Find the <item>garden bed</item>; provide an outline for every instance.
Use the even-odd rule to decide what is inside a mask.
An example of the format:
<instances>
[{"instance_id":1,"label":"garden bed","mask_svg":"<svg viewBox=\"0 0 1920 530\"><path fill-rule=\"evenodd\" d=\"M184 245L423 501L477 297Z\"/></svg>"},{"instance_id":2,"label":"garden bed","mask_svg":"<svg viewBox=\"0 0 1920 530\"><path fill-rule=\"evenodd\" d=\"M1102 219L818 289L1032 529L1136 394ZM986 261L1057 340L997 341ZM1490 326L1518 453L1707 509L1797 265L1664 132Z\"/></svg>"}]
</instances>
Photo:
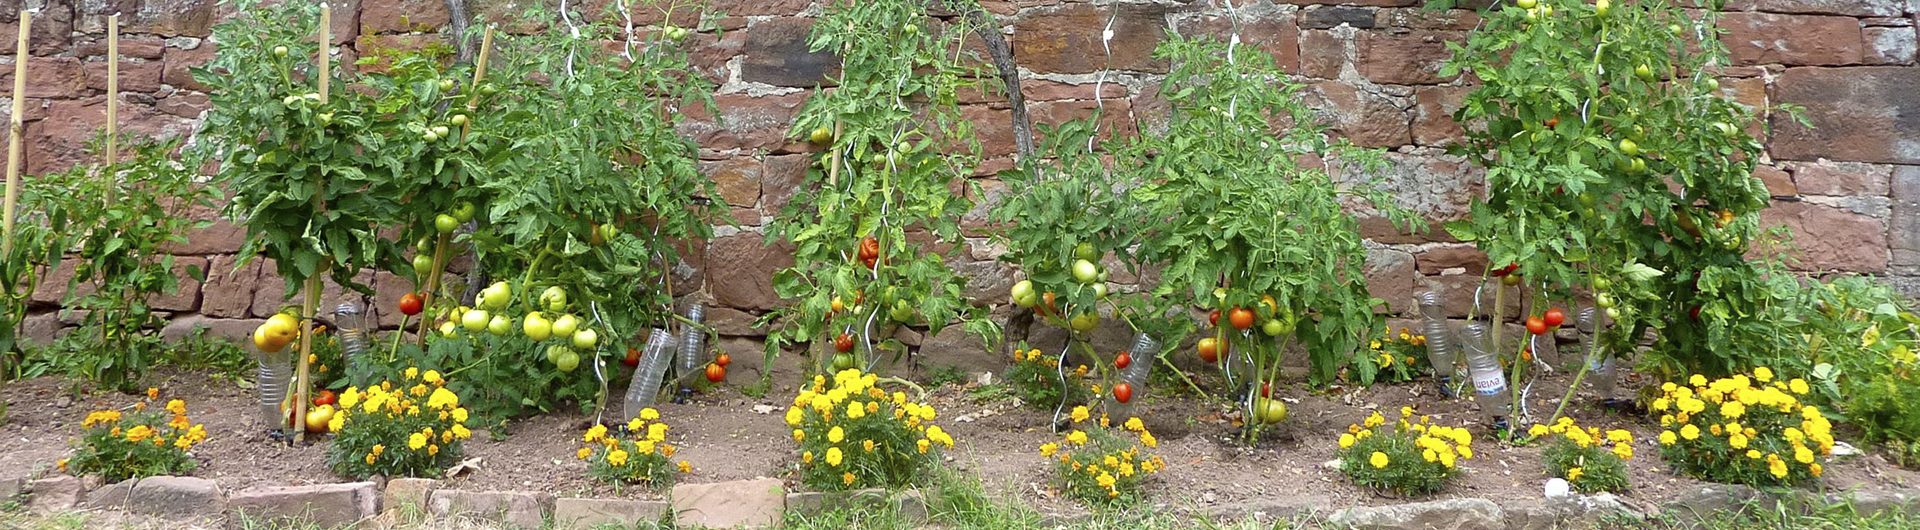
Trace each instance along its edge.
<instances>
[{"instance_id":1,"label":"garden bed","mask_svg":"<svg viewBox=\"0 0 1920 530\"><path fill-rule=\"evenodd\" d=\"M1314 509L1323 513L1348 506L1379 506L1431 500L1481 498L1524 504L1542 499L1543 471L1538 447L1506 447L1486 440L1476 407L1469 401L1438 399L1425 381L1329 394L1309 393L1297 387L1283 390L1293 415L1256 448L1241 447L1221 407L1181 396L1153 395L1139 409L1161 444L1157 451L1169 464L1145 490L1148 502L1174 510L1232 517L1255 511ZM1034 504L1044 512L1069 516L1086 510L1049 492L1050 465L1036 454L1039 444L1057 439L1047 428L1051 413L1032 410L1009 399L981 400L973 388L951 385L935 388L929 399L958 445L948 454L949 467L981 478L991 494ZM1463 474L1438 495L1396 499L1356 487L1324 463L1333 460L1336 436L1374 410L1390 411L1415 403L1438 424L1469 426L1480 439L1475 459L1462 463ZM186 399L193 417L206 425L212 436L193 451L202 464L195 476L216 479L225 489L346 482L327 470L323 447L290 447L269 442L257 429L251 395L232 382L197 373L173 372L154 378L167 396ZM788 395L783 389L758 400L723 387L688 404L663 404L660 411L676 427L671 436L694 469L681 483L727 482L766 476L784 478L793 460L792 442L780 416ZM589 417L558 412L511 423L504 441L479 433L466 449L479 468L441 482L444 489L540 491L558 496L658 498L660 494L637 488L616 489L592 482L573 455ZM134 402L133 397L110 393L70 394L65 379L41 378L8 384L0 394L11 406L11 415L0 429L0 468L13 473L45 468L61 457L87 411ZM1657 432L1648 421L1577 404L1569 409L1582 425L1633 430L1642 455L1630 462L1633 489L1619 496L1627 506L1643 513L1699 491L1705 483L1672 474L1651 445ZM1920 486L1920 474L1897 467L1871 452L1833 460L1822 483L1830 491L1896 491ZM1564 377L1549 377L1536 384L1532 408L1539 415L1550 409L1549 389L1564 388Z\"/></svg>"}]
</instances>

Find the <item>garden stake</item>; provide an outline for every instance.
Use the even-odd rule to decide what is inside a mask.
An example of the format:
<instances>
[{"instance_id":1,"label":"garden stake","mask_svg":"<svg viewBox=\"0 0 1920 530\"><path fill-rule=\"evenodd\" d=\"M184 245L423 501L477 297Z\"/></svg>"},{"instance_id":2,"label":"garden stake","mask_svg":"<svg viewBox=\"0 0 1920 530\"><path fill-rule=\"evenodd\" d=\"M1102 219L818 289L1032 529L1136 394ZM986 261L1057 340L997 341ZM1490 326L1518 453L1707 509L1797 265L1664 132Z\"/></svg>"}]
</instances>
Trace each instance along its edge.
<instances>
[{"instance_id":1,"label":"garden stake","mask_svg":"<svg viewBox=\"0 0 1920 530\"><path fill-rule=\"evenodd\" d=\"M8 167L6 179L3 220L0 225L3 230L0 240L0 255L11 255L13 244L15 217L20 179L19 175L23 152L24 97L26 73L29 54L28 46L32 11L22 10L19 16L18 39L12 98L12 109L10 129Z\"/></svg>"},{"instance_id":2,"label":"garden stake","mask_svg":"<svg viewBox=\"0 0 1920 530\"><path fill-rule=\"evenodd\" d=\"M307 411L310 381L309 376L309 357L312 351L313 322L317 312L324 269L314 271L306 280L302 311L302 328L300 352L296 361L294 417L290 419L289 426L294 434L292 440L296 443L304 442L306 431L304 423ZM318 94L321 106L329 102L330 71L330 32L331 16L330 5L323 3L320 7L320 16L318 32L319 52ZM324 209L325 205L320 202L320 195L315 195L315 210Z\"/></svg>"},{"instance_id":3,"label":"garden stake","mask_svg":"<svg viewBox=\"0 0 1920 530\"><path fill-rule=\"evenodd\" d=\"M431 307L436 292L440 287L440 281L448 262L447 252L452 238L451 234L439 234L437 238L430 277L424 279L425 286L421 293L423 307ZM483 80L492 42L493 26L488 26L483 33L483 42L475 67L475 72L470 87L466 105L469 114L476 110L480 97L478 88ZM417 335L418 343L424 348L432 319L423 317L419 324ZM464 141L471 126L471 119L468 124L461 127L461 137Z\"/></svg>"},{"instance_id":4,"label":"garden stake","mask_svg":"<svg viewBox=\"0 0 1920 530\"><path fill-rule=\"evenodd\" d=\"M114 168L117 156L117 114L119 105L118 80L118 50L119 14L117 13L108 18L107 98L106 139L103 176L109 185L105 189L105 203L110 207L115 201L116 189L113 185L117 178Z\"/></svg>"}]
</instances>

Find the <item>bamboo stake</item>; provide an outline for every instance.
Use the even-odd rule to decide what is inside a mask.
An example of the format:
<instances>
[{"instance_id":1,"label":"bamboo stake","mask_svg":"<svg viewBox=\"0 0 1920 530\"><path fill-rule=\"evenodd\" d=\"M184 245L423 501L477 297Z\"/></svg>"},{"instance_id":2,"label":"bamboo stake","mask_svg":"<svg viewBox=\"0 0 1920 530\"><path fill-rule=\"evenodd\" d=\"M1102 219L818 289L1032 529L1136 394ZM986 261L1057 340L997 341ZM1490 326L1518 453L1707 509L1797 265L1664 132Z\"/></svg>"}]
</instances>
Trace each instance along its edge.
<instances>
[{"instance_id":1,"label":"bamboo stake","mask_svg":"<svg viewBox=\"0 0 1920 530\"><path fill-rule=\"evenodd\" d=\"M20 168L23 156L24 114L26 69L29 55L28 47L32 11L22 10L19 17L18 39L12 98L12 111L9 130L8 163L5 189L3 221L0 221L0 230L4 230L4 235L0 235L0 255L11 255L13 244L15 217L20 181Z\"/></svg>"},{"instance_id":2,"label":"bamboo stake","mask_svg":"<svg viewBox=\"0 0 1920 530\"><path fill-rule=\"evenodd\" d=\"M301 336L301 351L297 360L295 416L291 420L295 443L304 442L306 432L304 423L309 402L309 357L312 351L314 321L321 292L321 280L324 276L323 271L315 271L306 281L303 304L303 332ZM331 31L331 13L329 4L321 3L318 37L319 49L318 91L321 105L326 105L329 99ZM318 203L320 195L315 195L316 212L325 206Z\"/></svg>"},{"instance_id":3,"label":"bamboo stake","mask_svg":"<svg viewBox=\"0 0 1920 530\"><path fill-rule=\"evenodd\" d=\"M441 278L451 258L447 255L451 239L451 234L442 234L437 237L433 260L432 273L425 281L425 286L421 292L423 306L430 307L436 293L441 287ZM483 81L492 44L494 27L488 26L483 33L483 41L476 63L474 76L469 87L466 108L470 116L479 104L479 87ZM417 334L418 343L423 346L429 332L430 318L423 318L420 323ZM472 123L470 118L468 124L461 127L461 139L464 139L470 128Z\"/></svg>"},{"instance_id":4,"label":"bamboo stake","mask_svg":"<svg viewBox=\"0 0 1920 530\"><path fill-rule=\"evenodd\" d=\"M105 203L110 206L115 202L117 174L114 167L117 162L118 136L117 116L119 107L118 72L119 57L118 53L119 13L108 17L108 38L106 143L104 155L104 176L108 184L105 188Z\"/></svg>"}]
</instances>

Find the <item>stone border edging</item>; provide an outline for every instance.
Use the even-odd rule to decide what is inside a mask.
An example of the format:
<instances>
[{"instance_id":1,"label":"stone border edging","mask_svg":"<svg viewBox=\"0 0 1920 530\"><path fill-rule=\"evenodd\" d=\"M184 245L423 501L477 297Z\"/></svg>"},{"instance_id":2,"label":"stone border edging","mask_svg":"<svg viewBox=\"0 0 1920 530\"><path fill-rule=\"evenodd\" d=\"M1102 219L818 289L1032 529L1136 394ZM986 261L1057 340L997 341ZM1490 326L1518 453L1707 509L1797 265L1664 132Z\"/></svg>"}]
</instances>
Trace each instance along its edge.
<instances>
[{"instance_id":1,"label":"stone border edging","mask_svg":"<svg viewBox=\"0 0 1920 530\"><path fill-rule=\"evenodd\" d=\"M244 518L271 520L297 519L328 528L384 529L394 526L399 508L411 505L434 517L469 517L527 529L541 529L550 519L558 529L585 529L609 523L624 524L673 516L678 525L714 528L765 528L777 524L787 513L816 514L848 506L890 508L916 524L929 521L929 505L919 491L858 490L845 492L788 492L781 480L770 478L674 486L667 500L559 497L543 492L440 489L438 480L411 478L295 486L260 486L227 493L213 479L164 476L86 487L89 481L66 474L34 479L23 477L0 478L0 501L26 495L22 506L39 515L78 509L121 509L137 514L184 521L205 521L225 517L230 528ZM1378 506L1347 507L1330 513L1326 521L1336 526L1372 530L1446 528L1460 530L1540 530L1563 527L1567 524L1642 519L1657 512L1700 516L1767 499L1785 500L1807 506L1849 504L1863 514L1892 510L1920 511L1920 495L1899 491L1863 491L1821 494L1801 491L1770 493L1739 485L1706 485L1640 511L1610 494L1550 498L1539 504L1499 503L1483 498L1454 498ZM1279 518L1319 512L1320 506L1305 504L1262 505L1253 501L1203 513L1214 518L1235 518L1256 514Z\"/></svg>"}]
</instances>

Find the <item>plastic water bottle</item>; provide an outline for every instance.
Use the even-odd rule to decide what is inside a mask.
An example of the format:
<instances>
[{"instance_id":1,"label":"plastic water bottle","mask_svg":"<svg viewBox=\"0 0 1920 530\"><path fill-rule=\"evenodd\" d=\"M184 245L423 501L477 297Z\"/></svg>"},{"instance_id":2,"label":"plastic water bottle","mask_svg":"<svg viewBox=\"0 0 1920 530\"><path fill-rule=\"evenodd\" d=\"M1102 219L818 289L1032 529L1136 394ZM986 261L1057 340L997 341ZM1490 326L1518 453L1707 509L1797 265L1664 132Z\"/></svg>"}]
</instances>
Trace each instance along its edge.
<instances>
[{"instance_id":1,"label":"plastic water bottle","mask_svg":"<svg viewBox=\"0 0 1920 530\"><path fill-rule=\"evenodd\" d=\"M1588 307L1580 310L1576 317L1575 323L1580 335L1582 348L1589 352L1588 363L1589 374L1594 390L1602 402L1611 401L1614 397L1616 378L1616 360L1613 356L1597 350L1593 347L1593 343L1598 340L1597 334L1599 317L1596 307Z\"/></svg>"},{"instance_id":2,"label":"plastic water bottle","mask_svg":"<svg viewBox=\"0 0 1920 530\"><path fill-rule=\"evenodd\" d=\"M678 361L679 372L677 381L683 386L693 382L695 378L704 376L703 364L707 361L704 345L705 332L701 325L704 321L704 304L700 302L691 302L685 316L693 323L684 326L679 340Z\"/></svg>"},{"instance_id":3,"label":"plastic water bottle","mask_svg":"<svg viewBox=\"0 0 1920 530\"><path fill-rule=\"evenodd\" d=\"M334 315L335 325L339 327L339 336L343 354L343 368L358 365L363 354L369 350L370 334L365 316L357 305L347 302L336 307Z\"/></svg>"},{"instance_id":4,"label":"plastic water bottle","mask_svg":"<svg viewBox=\"0 0 1920 530\"><path fill-rule=\"evenodd\" d=\"M674 353L674 341L672 336L666 329L656 327L651 330L643 351L643 356L631 380L624 399L624 412L627 419L638 417L641 410L653 404L661 387L663 378L673 359Z\"/></svg>"},{"instance_id":5,"label":"plastic water bottle","mask_svg":"<svg viewBox=\"0 0 1920 530\"><path fill-rule=\"evenodd\" d=\"M292 354L287 347L278 352L261 352L260 357L256 385L258 392L258 402L262 423L267 431L277 433L284 432L289 415L281 409L293 374Z\"/></svg>"},{"instance_id":6,"label":"plastic water bottle","mask_svg":"<svg viewBox=\"0 0 1920 530\"><path fill-rule=\"evenodd\" d=\"M1150 373L1161 347L1160 343L1145 333L1138 333L1135 338L1129 351L1129 365L1118 370L1118 380L1130 386L1132 393L1128 403L1121 403L1109 393L1107 411L1114 422L1121 422L1130 417L1134 403L1145 395Z\"/></svg>"},{"instance_id":7,"label":"plastic water bottle","mask_svg":"<svg viewBox=\"0 0 1920 530\"><path fill-rule=\"evenodd\" d=\"M1475 400L1493 420L1496 426L1503 426L1511 405L1511 401L1504 373L1490 344L1490 332L1487 324L1479 321L1471 321L1462 330L1462 343L1475 392Z\"/></svg>"},{"instance_id":8,"label":"plastic water bottle","mask_svg":"<svg viewBox=\"0 0 1920 530\"><path fill-rule=\"evenodd\" d=\"M1459 371L1457 353L1457 346L1452 331L1445 318L1439 294L1432 292L1420 294L1418 305L1420 313L1423 318L1422 331L1426 341L1428 355L1436 378L1444 393L1451 393L1452 383Z\"/></svg>"}]
</instances>

